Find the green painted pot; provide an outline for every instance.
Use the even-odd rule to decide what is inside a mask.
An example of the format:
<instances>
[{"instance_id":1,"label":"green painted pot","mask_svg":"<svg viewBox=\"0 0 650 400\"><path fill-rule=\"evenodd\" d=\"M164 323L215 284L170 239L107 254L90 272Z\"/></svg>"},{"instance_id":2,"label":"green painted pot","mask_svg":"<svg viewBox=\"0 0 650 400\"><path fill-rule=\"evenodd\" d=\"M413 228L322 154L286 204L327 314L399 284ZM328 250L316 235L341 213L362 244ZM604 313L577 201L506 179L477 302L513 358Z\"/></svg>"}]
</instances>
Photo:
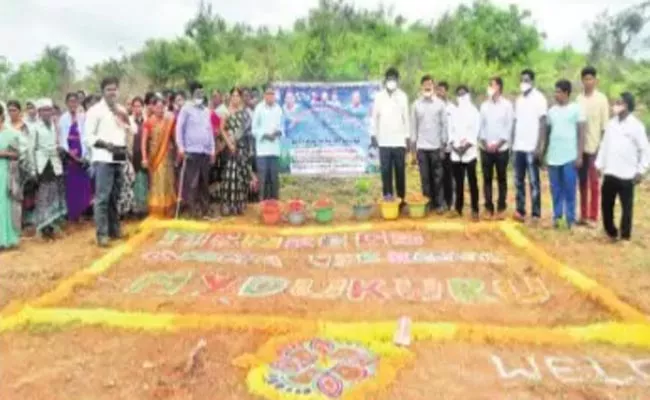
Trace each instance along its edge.
<instances>
[{"instance_id":1,"label":"green painted pot","mask_svg":"<svg viewBox=\"0 0 650 400\"><path fill-rule=\"evenodd\" d=\"M318 222L323 224L328 223L332 221L334 216L334 211L333 207L327 207L325 208L319 208L315 210L315 220Z\"/></svg>"},{"instance_id":2,"label":"green painted pot","mask_svg":"<svg viewBox=\"0 0 650 400\"><path fill-rule=\"evenodd\" d=\"M426 216L427 208L427 204L425 203L421 203L417 204L409 204L408 207L409 212L409 216L414 219L420 219L425 217Z\"/></svg>"}]
</instances>

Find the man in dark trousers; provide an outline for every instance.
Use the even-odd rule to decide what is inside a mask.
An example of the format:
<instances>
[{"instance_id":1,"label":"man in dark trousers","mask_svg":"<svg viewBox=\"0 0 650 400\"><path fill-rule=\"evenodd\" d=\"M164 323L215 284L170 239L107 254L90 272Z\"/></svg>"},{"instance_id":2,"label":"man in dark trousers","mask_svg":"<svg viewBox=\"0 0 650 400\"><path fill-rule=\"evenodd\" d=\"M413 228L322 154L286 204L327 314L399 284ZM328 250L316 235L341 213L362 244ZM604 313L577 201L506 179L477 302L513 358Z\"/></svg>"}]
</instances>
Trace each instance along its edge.
<instances>
[{"instance_id":1,"label":"man in dark trousers","mask_svg":"<svg viewBox=\"0 0 650 400\"><path fill-rule=\"evenodd\" d=\"M612 108L613 117L607 124L604 137L595 162L596 168L604 178L601 190L601 207L604 230L612 241L620 240L629 241L631 237L634 194L635 185L639 183L650 167L650 146L643 123L631 113L635 110L635 100L632 94L625 92L620 97ZM620 227L615 227L613 211L617 196L620 200L622 211Z\"/></svg>"},{"instance_id":2,"label":"man in dark trousers","mask_svg":"<svg viewBox=\"0 0 650 400\"><path fill-rule=\"evenodd\" d=\"M403 207L406 188L405 165L406 149L410 148L409 137L409 122L408 99L405 93L398 87L399 73L396 68L389 68L385 74L384 89L377 93L374 102L371 121L371 147L379 148L380 163L382 182L383 197L391 196L395 197L393 179L395 175L395 184L398 198L402 200Z\"/></svg>"},{"instance_id":3,"label":"man in dark trousers","mask_svg":"<svg viewBox=\"0 0 650 400\"><path fill-rule=\"evenodd\" d=\"M417 159L419 167L423 194L430 199L429 210L435 210L442 214L446 209L446 204L443 195L443 163L448 140L447 133L447 124L446 105L434 94L434 83L431 75L425 75L421 80L421 95L413 104L411 108L411 134L410 139L412 151Z\"/></svg>"}]
</instances>

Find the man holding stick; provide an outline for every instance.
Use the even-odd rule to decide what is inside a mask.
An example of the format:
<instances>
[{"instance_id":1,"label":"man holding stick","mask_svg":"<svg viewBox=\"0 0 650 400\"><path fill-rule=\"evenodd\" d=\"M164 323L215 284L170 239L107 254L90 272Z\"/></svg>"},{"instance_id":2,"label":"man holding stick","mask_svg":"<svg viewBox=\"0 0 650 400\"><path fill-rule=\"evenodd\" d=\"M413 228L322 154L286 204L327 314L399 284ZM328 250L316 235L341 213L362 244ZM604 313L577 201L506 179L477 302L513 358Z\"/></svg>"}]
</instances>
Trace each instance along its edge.
<instances>
[{"instance_id":1,"label":"man holding stick","mask_svg":"<svg viewBox=\"0 0 650 400\"><path fill-rule=\"evenodd\" d=\"M191 100L187 102L180 111L176 123L176 143L179 159L182 163L180 178L181 186L179 190L185 205L193 218L209 218L209 198L210 170L216 159L216 150L214 134L214 128L212 124L211 111L205 103L204 87L198 82L192 82L189 86Z\"/></svg>"}]
</instances>

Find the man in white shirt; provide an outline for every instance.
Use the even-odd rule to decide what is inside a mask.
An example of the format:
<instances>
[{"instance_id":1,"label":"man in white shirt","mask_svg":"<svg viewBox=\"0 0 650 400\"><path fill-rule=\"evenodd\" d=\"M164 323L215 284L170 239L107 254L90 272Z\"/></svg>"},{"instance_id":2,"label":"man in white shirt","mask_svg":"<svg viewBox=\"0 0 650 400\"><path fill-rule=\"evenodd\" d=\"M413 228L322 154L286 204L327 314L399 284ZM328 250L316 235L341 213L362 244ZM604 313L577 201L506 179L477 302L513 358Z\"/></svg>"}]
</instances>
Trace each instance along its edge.
<instances>
[{"instance_id":1,"label":"man in white shirt","mask_svg":"<svg viewBox=\"0 0 650 400\"><path fill-rule=\"evenodd\" d=\"M90 108L86 114L84 131L85 135L84 140L87 148L91 149L91 157L95 179L95 192L94 215L96 226L97 244L102 247L108 247L110 239L118 239L122 237L118 212L118 201L121 188L123 184L122 165L127 160L127 135L133 134L126 109L117 103L119 83L118 79L114 77L103 78L101 84L102 100Z\"/></svg>"},{"instance_id":2,"label":"man in white shirt","mask_svg":"<svg viewBox=\"0 0 650 400\"><path fill-rule=\"evenodd\" d=\"M541 151L539 138L543 138L546 130L546 117L548 105L547 101L543 94L535 87L535 73L529 69L525 69L520 76L520 89L521 93L518 97L515 104L515 129L512 147L514 159L516 198L516 210L513 219L523 222L526 216L526 191L525 180L528 175L532 206L531 215L534 221L538 221L541 216L541 195L539 165Z\"/></svg>"},{"instance_id":3,"label":"man in white shirt","mask_svg":"<svg viewBox=\"0 0 650 400\"><path fill-rule=\"evenodd\" d=\"M395 177L395 184L397 192L397 197L401 199L403 205L406 190L405 165L406 149L409 145L409 122L408 99L406 95L398 86L399 74L397 69L390 67L385 74L385 88L376 94L373 107L371 123L371 147L379 148L383 196L396 198L393 188L393 173Z\"/></svg>"},{"instance_id":4,"label":"man in white shirt","mask_svg":"<svg viewBox=\"0 0 650 400\"><path fill-rule=\"evenodd\" d=\"M494 77L490 81L487 91L488 98L481 106L480 112L481 118L479 138L479 142L481 149L481 161L484 187L485 207L490 218L494 216L495 210L492 193L492 183L494 171L496 169L498 188L497 217L502 220L506 209L507 189L507 168L509 157L509 142L511 137L514 120L514 110L511 102L502 96L503 86L503 80L499 77Z\"/></svg>"},{"instance_id":5,"label":"man in white shirt","mask_svg":"<svg viewBox=\"0 0 650 400\"><path fill-rule=\"evenodd\" d=\"M451 210L454 204L454 177L452 168L451 151L452 151L450 147L446 146L444 154L442 183L443 189L443 196L447 210ZM452 101L450 101L448 96L449 86L446 81L439 81L436 88L438 98L442 100L446 107L447 129L447 138L449 135L449 121L456 107Z\"/></svg>"},{"instance_id":6,"label":"man in white shirt","mask_svg":"<svg viewBox=\"0 0 650 400\"><path fill-rule=\"evenodd\" d=\"M477 221L479 217L479 197L476 173L477 143L480 126L480 113L471 100L469 89L464 85L460 85L456 91L458 104L451 116L449 146L456 191L455 209L458 216L462 215L464 204L464 182L466 173L467 175L470 191L471 200L472 218Z\"/></svg>"},{"instance_id":7,"label":"man in white shirt","mask_svg":"<svg viewBox=\"0 0 650 400\"><path fill-rule=\"evenodd\" d=\"M632 94L625 92L618 99L612 109L614 116L607 125L604 137L596 158L595 165L599 172L604 178L601 190L601 207L604 229L612 241L618 240L620 232L620 238L624 240L631 240L634 193L634 188L641 180L650 167L650 146L643 123L632 114L635 108L635 100ZM615 226L613 219L613 213L616 197L620 198L622 212L620 230Z\"/></svg>"},{"instance_id":8,"label":"man in white shirt","mask_svg":"<svg viewBox=\"0 0 650 400\"><path fill-rule=\"evenodd\" d=\"M282 108L275 102L275 92L273 86L269 85L265 88L264 97L264 101L258 104L255 109L252 124L252 133L255 139L256 147L256 161L260 195L260 200L278 200L280 195L280 182L279 178L281 147L281 138L284 134L285 121Z\"/></svg>"}]
</instances>

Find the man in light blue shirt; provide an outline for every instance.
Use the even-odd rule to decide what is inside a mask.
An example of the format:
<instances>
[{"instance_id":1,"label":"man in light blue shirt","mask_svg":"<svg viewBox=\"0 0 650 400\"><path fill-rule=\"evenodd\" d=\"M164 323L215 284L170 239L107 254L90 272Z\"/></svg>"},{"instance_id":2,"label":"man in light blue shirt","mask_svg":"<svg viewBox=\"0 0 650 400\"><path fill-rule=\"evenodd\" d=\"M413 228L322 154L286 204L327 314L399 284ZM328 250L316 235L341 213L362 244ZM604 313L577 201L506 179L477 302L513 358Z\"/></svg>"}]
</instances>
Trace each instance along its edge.
<instances>
[{"instance_id":1,"label":"man in light blue shirt","mask_svg":"<svg viewBox=\"0 0 650 400\"><path fill-rule=\"evenodd\" d=\"M556 104L548 111L548 124L550 128L550 135L545 142L547 144L545 153L552 196L554 220L555 227L559 227L559 221L564 218L569 229L575 222L575 217L577 181L577 171L581 167L585 141L585 125L586 119L581 107L576 102L569 102L572 88L571 83L566 80L559 80L555 86L555 94Z\"/></svg>"},{"instance_id":2,"label":"man in light blue shirt","mask_svg":"<svg viewBox=\"0 0 650 400\"><path fill-rule=\"evenodd\" d=\"M273 87L267 86L264 95L264 101L257 105L254 112L253 121L252 132L255 138L256 150L257 171L260 188L260 196L261 200L273 199L279 199L279 160L281 152L280 142L280 138L283 134L284 123L283 110L275 101L275 93Z\"/></svg>"},{"instance_id":3,"label":"man in light blue shirt","mask_svg":"<svg viewBox=\"0 0 650 400\"><path fill-rule=\"evenodd\" d=\"M182 107L177 118L175 135L179 158L184 162L181 171L182 188L180 188L181 200L184 207L194 218L209 218L210 209L209 178L210 170L216 159L215 129L212 125L210 110L204 102L204 94L203 85L198 82L191 82L189 87L192 100Z\"/></svg>"}]
</instances>

